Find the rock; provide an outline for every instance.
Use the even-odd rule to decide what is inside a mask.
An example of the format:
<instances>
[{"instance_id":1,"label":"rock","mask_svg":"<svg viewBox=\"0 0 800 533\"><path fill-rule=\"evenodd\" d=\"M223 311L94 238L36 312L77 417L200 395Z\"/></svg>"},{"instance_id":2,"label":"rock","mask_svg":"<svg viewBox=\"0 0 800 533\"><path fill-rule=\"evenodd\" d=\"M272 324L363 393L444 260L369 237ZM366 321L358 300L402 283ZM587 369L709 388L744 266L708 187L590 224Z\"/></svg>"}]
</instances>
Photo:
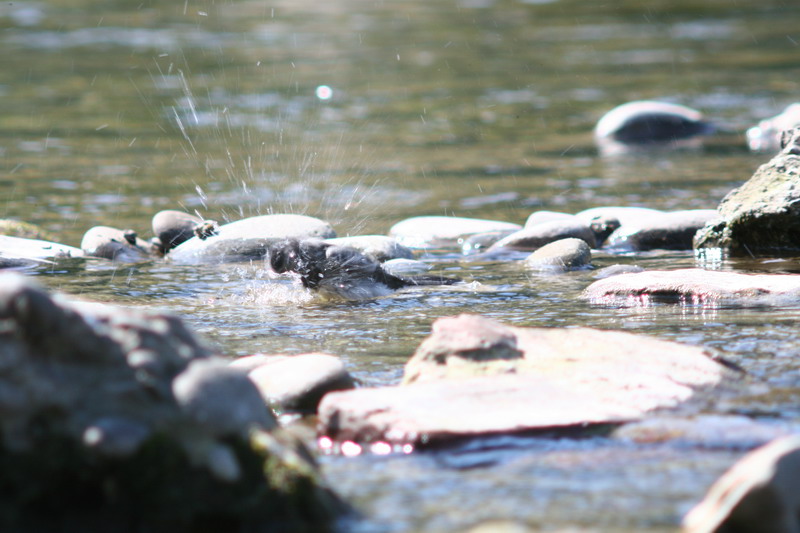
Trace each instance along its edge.
<instances>
[{"instance_id":1,"label":"rock","mask_svg":"<svg viewBox=\"0 0 800 533\"><path fill-rule=\"evenodd\" d=\"M195 236L169 252L168 257L174 262L182 264L217 263L263 259L267 252L269 245L285 239L297 239L318 238L325 239L337 237L329 224L319 219L302 215L286 214L274 214L247 218L232 223L219 226L212 235L202 238Z\"/></svg>"},{"instance_id":2,"label":"rock","mask_svg":"<svg viewBox=\"0 0 800 533\"><path fill-rule=\"evenodd\" d=\"M797 533L800 529L800 458L800 436L794 435L778 439L750 453L735 464L710 488L704 500L688 513L683 522L683 531L687 533L726 533L749 532L770 533Z\"/></svg>"},{"instance_id":3,"label":"rock","mask_svg":"<svg viewBox=\"0 0 800 533\"><path fill-rule=\"evenodd\" d=\"M145 260L149 257L149 251L151 247L146 241L139 239L136 233L131 230L122 230L105 226L95 226L87 231L84 235L81 244L84 255L125 262L133 262Z\"/></svg>"},{"instance_id":4,"label":"rock","mask_svg":"<svg viewBox=\"0 0 800 533\"><path fill-rule=\"evenodd\" d=\"M281 433L257 389L242 372L229 367L203 347L177 318L159 313L128 310L99 304L74 302L51 296L26 277L2 273L0 283L0 405L0 485L0 528L4 531L59 531L66 522L74 531L194 531L220 528L227 531L260 531L329 530L336 515L345 509L337 498L322 486L315 467L297 441Z\"/></svg>"},{"instance_id":5,"label":"rock","mask_svg":"<svg viewBox=\"0 0 800 533\"><path fill-rule=\"evenodd\" d=\"M29 239L49 241L54 241L56 237L50 233L36 225L25 222L7 219L0 219L0 235Z\"/></svg>"},{"instance_id":6,"label":"rock","mask_svg":"<svg viewBox=\"0 0 800 533\"><path fill-rule=\"evenodd\" d=\"M461 246L461 250L464 255L472 255L484 252L495 243L519 230L496 230L472 235L463 239Z\"/></svg>"},{"instance_id":7,"label":"rock","mask_svg":"<svg viewBox=\"0 0 800 533\"><path fill-rule=\"evenodd\" d=\"M533 213L528 217L525 224L525 228L537 225L537 224L562 220L572 220L576 217L570 214L559 212L541 210Z\"/></svg>"},{"instance_id":8,"label":"rock","mask_svg":"<svg viewBox=\"0 0 800 533\"><path fill-rule=\"evenodd\" d=\"M400 276L400 277L408 275L421 274L431 270L431 265L422 261L410 259L393 259L383 263L382 268L387 272L395 276Z\"/></svg>"},{"instance_id":9,"label":"rock","mask_svg":"<svg viewBox=\"0 0 800 533\"><path fill-rule=\"evenodd\" d=\"M670 271L661 271L651 270L638 273L626 273L596 281L584 290L583 297L597 304L617 305L624 303L631 305L641 305L661 301L672 303L711 304L722 302L734 302L760 305L772 301L782 301L787 298L794 300L800 297L800 276L789 274L748 274L698 269L681 269Z\"/></svg>"},{"instance_id":10,"label":"rock","mask_svg":"<svg viewBox=\"0 0 800 533\"><path fill-rule=\"evenodd\" d=\"M0 235L0 268L9 268L29 266L42 263L50 259L58 259L80 257L84 255L82 250L69 246L47 241Z\"/></svg>"},{"instance_id":11,"label":"rock","mask_svg":"<svg viewBox=\"0 0 800 533\"><path fill-rule=\"evenodd\" d=\"M248 375L259 390L264 400L275 409L284 412L294 412L315 413L320 400L326 394L331 391L353 389L354 381L339 358L331 355L316 353L289 356L280 356L251 370Z\"/></svg>"},{"instance_id":12,"label":"rock","mask_svg":"<svg viewBox=\"0 0 800 533\"><path fill-rule=\"evenodd\" d=\"M780 148L781 132L800 126L800 103L793 103L786 108L779 114L773 117L760 121L758 125L748 129L746 135L748 146L752 151L771 152L777 152Z\"/></svg>"},{"instance_id":13,"label":"rock","mask_svg":"<svg viewBox=\"0 0 800 533\"><path fill-rule=\"evenodd\" d=\"M696 389L714 386L733 373L711 359L707 350L625 333L578 328L560 329L509 327L478 316L463 315L435 321L431 336L422 343L406 367L402 386L364 389L330 393L323 398L319 408L320 431L335 440L376 441L422 445L464 437L552 428L580 427L636 420L655 409L675 406L691 397Z\"/></svg>"},{"instance_id":14,"label":"rock","mask_svg":"<svg viewBox=\"0 0 800 533\"><path fill-rule=\"evenodd\" d=\"M610 111L599 120L595 129L595 139L600 150L605 155L615 155L643 149L695 147L700 145L699 139L714 132L714 127L704 120L701 113L685 106L655 101L634 101L619 106Z\"/></svg>"},{"instance_id":15,"label":"rock","mask_svg":"<svg viewBox=\"0 0 800 533\"><path fill-rule=\"evenodd\" d=\"M154 215L152 222L152 227L156 240L156 245L161 253L163 254L195 236L195 229L204 222L200 217L179 211L171 210L163 210Z\"/></svg>"},{"instance_id":16,"label":"rock","mask_svg":"<svg viewBox=\"0 0 800 533\"><path fill-rule=\"evenodd\" d=\"M556 241L546 245L532 253L525 261L527 267L545 271L564 271L580 269L588 267L591 262L591 250L584 240L571 238Z\"/></svg>"},{"instance_id":17,"label":"rock","mask_svg":"<svg viewBox=\"0 0 800 533\"><path fill-rule=\"evenodd\" d=\"M609 206L605 207L598 207L587 209L576 214L575 216L589 226L598 219L616 219L620 225L635 225L644 223L650 217L661 215L664 211L641 207L619 206Z\"/></svg>"},{"instance_id":18,"label":"rock","mask_svg":"<svg viewBox=\"0 0 800 533\"><path fill-rule=\"evenodd\" d=\"M622 225L607 238L606 248L616 251L646 251L655 249L672 250L692 250L694 235L710 221L717 216L717 210L701 209L670 212L655 216L646 218L635 224Z\"/></svg>"},{"instance_id":19,"label":"rock","mask_svg":"<svg viewBox=\"0 0 800 533\"><path fill-rule=\"evenodd\" d=\"M800 250L800 241L797 237L800 232L800 187L796 186L800 178L800 129L793 130L784 149L770 161L758 169L749 181L727 194L718 207L718 218L711 221L695 235L694 246L696 250L713 255L724 254L732 257L783 256L797 255Z\"/></svg>"},{"instance_id":20,"label":"rock","mask_svg":"<svg viewBox=\"0 0 800 533\"><path fill-rule=\"evenodd\" d=\"M621 224L618 218L608 215L601 215L591 219L590 227L595 236L596 246L598 249L604 245L608 237L621 227Z\"/></svg>"},{"instance_id":21,"label":"rock","mask_svg":"<svg viewBox=\"0 0 800 533\"><path fill-rule=\"evenodd\" d=\"M421 216L404 220L395 224L390 230L389 235L395 238L403 245L413 249L424 248L435 248L460 247L464 240L473 235L496 231L515 231L521 229L521 225L505 222L470 218L437 216Z\"/></svg>"},{"instance_id":22,"label":"rock","mask_svg":"<svg viewBox=\"0 0 800 533\"><path fill-rule=\"evenodd\" d=\"M513 233L495 243L488 249L489 253L503 249L530 251L535 250L555 241L571 238L580 239L586 242L589 247L595 247L594 233L588 225L577 219L559 219L530 226Z\"/></svg>"},{"instance_id":23,"label":"rock","mask_svg":"<svg viewBox=\"0 0 800 533\"><path fill-rule=\"evenodd\" d=\"M413 251L409 248L400 244L396 239L387 236L377 235L364 235L362 236L356 236L327 239L328 242L332 244L356 249L366 256L378 262L383 262L394 259L414 259Z\"/></svg>"},{"instance_id":24,"label":"rock","mask_svg":"<svg viewBox=\"0 0 800 533\"><path fill-rule=\"evenodd\" d=\"M644 444L669 443L674 445L695 448L720 448L751 449L765 444L772 440L790 434L793 428L787 425L757 421L744 416L722 415L699 415L686 418L664 415L625 425L614 431L612 436L617 439Z\"/></svg>"}]
</instances>

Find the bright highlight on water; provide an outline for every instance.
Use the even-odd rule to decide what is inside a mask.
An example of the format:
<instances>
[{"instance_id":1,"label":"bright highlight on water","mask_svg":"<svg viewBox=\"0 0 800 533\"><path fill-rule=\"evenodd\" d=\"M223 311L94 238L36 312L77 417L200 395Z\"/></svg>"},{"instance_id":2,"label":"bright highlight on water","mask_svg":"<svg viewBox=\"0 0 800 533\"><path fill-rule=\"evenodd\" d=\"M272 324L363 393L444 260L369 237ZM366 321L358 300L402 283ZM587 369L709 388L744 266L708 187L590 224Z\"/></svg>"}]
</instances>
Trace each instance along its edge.
<instances>
[{"instance_id":1,"label":"bright highlight on water","mask_svg":"<svg viewBox=\"0 0 800 533\"><path fill-rule=\"evenodd\" d=\"M328 100L332 98L333 94L333 90L329 86L325 85L321 85L316 88L315 94L318 99L323 100Z\"/></svg>"}]
</instances>

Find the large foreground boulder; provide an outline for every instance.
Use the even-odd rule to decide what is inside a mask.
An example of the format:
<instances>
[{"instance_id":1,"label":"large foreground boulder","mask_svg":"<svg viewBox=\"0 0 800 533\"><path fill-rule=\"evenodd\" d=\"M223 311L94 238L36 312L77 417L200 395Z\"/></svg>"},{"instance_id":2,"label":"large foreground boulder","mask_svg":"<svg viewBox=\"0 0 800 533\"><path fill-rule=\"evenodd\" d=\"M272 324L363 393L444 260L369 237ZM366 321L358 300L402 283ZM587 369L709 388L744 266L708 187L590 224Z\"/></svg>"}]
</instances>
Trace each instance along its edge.
<instances>
[{"instance_id":1,"label":"large foreground boulder","mask_svg":"<svg viewBox=\"0 0 800 533\"><path fill-rule=\"evenodd\" d=\"M334 440L383 441L421 445L459 438L491 434L560 428L584 428L599 424L614 424L638 419L654 409L674 406L689 399L697 389L715 386L730 372L712 359L706 350L627 333L578 328L570 329L514 328L472 314L436 320L431 336L424 341L406 366L402 385L331 393L323 398L319 410L321 432Z\"/></svg>"},{"instance_id":2,"label":"large foreground boulder","mask_svg":"<svg viewBox=\"0 0 800 533\"><path fill-rule=\"evenodd\" d=\"M712 486L703 501L690 511L684 521L684 532L689 533L800 533L800 436L793 435L778 439L752 452L739 461Z\"/></svg>"},{"instance_id":3,"label":"large foreground boulder","mask_svg":"<svg viewBox=\"0 0 800 533\"><path fill-rule=\"evenodd\" d=\"M644 305L654 302L696 304L734 303L741 304L762 304L800 298L800 275L786 274L748 274L698 269L680 269L669 271L648 271L622 274L598 280L585 289L583 296L593 303L620 305Z\"/></svg>"},{"instance_id":4,"label":"large foreground boulder","mask_svg":"<svg viewBox=\"0 0 800 533\"><path fill-rule=\"evenodd\" d=\"M796 186L800 179L800 129L790 131L784 149L770 161L759 168L749 181L729 193L718 206L718 218L711 221L695 235L694 244L695 250L711 250L715 256L719 253L732 257L777 256L797 255L800 250L800 187Z\"/></svg>"},{"instance_id":5,"label":"large foreground boulder","mask_svg":"<svg viewBox=\"0 0 800 533\"><path fill-rule=\"evenodd\" d=\"M341 507L334 495L320 485L316 468L301 445L276 429L276 420L247 376L205 350L177 318L161 314L130 311L97 304L73 303L51 296L24 277L7 274L0 277L0 471L0 531L65 531L64 523L73 531L160 532L237 531L324 531Z\"/></svg>"}]
</instances>

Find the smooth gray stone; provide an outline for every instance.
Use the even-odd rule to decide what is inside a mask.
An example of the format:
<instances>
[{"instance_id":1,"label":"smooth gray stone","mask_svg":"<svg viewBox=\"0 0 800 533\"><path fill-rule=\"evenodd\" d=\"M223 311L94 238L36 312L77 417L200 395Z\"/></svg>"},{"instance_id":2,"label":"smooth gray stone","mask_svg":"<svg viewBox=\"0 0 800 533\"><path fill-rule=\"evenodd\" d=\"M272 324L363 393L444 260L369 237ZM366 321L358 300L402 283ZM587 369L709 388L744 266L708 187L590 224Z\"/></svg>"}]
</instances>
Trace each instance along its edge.
<instances>
[{"instance_id":1,"label":"smooth gray stone","mask_svg":"<svg viewBox=\"0 0 800 533\"><path fill-rule=\"evenodd\" d=\"M402 386L357 389L326 394L319 406L320 432L335 440L376 441L421 445L461 438L548 428L588 427L592 425L637 420L652 410L676 406L690 398L696 390L717 385L733 373L711 359L709 350L627 333L579 328L512 328L473 314L436 320L431 336L423 342L406 367Z\"/></svg>"},{"instance_id":2,"label":"smooth gray stone","mask_svg":"<svg viewBox=\"0 0 800 533\"><path fill-rule=\"evenodd\" d=\"M524 226L526 228L542 223L560 220L567 220L574 219L575 215L559 212L541 210L533 213L528 217Z\"/></svg>"},{"instance_id":3,"label":"smooth gray stone","mask_svg":"<svg viewBox=\"0 0 800 533\"><path fill-rule=\"evenodd\" d=\"M507 236L493 244L488 250L489 253L503 249L527 251L532 251L559 240L570 238L582 239L591 249L596 245L594 234L589 225L574 217L569 219L561 219L537 224L520 230Z\"/></svg>"},{"instance_id":4,"label":"smooth gray stone","mask_svg":"<svg viewBox=\"0 0 800 533\"><path fill-rule=\"evenodd\" d=\"M464 255L473 255L487 251L494 243L514 233L519 230L498 230L472 235L462 240L461 250Z\"/></svg>"},{"instance_id":5,"label":"smooth gray stone","mask_svg":"<svg viewBox=\"0 0 800 533\"><path fill-rule=\"evenodd\" d=\"M150 244L140 238L130 230L122 230L106 226L97 226L89 229L84 235L81 244L81 248L85 255L118 261L131 262L146 260L149 256Z\"/></svg>"},{"instance_id":6,"label":"smooth gray stone","mask_svg":"<svg viewBox=\"0 0 800 533\"><path fill-rule=\"evenodd\" d=\"M649 208L625 206L606 206L587 209L574 215L588 225L599 218L617 219L622 226L627 225L633 225L642 223L647 219L651 217L663 214L664 211Z\"/></svg>"},{"instance_id":7,"label":"smooth gray stone","mask_svg":"<svg viewBox=\"0 0 800 533\"><path fill-rule=\"evenodd\" d=\"M695 235L694 247L700 255L712 259L718 256L743 257L766 257L797 256L800 250L800 188L797 184L800 179L800 128L787 132L785 148L767 163L758 168L752 178L738 188L731 191L718 206L718 217L711 221Z\"/></svg>"},{"instance_id":8,"label":"smooth gray stone","mask_svg":"<svg viewBox=\"0 0 800 533\"><path fill-rule=\"evenodd\" d=\"M422 216L407 219L397 223L390 229L389 235L395 238L403 245L413 249L426 248L452 248L461 247L463 241L473 235L497 231L515 231L523 228L518 224L489 220L457 217L435 216Z\"/></svg>"},{"instance_id":9,"label":"smooth gray stone","mask_svg":"<svg viewBox=\"0 0 800 533\"><path fill-rule=\"evenodd\" d=\"M49 259L83 257L84 253L81 249L52 242L40 240L0 235L0 268L6 268L23 267L42 263Z\"/></svg>"},{"instance_id":10,"label":"smooth gray stone","mask_svg":"<svg viewBox=\"0 0 800 533\"><path fill-rule=\"evenodd\" d=\"M693 246L693 239L698 230L702 229L709 221L717 217L717 211L712 209L698 209L669 212L646 218L637 223L622 225L607 238L605 248L618 251L645 251L657 249L670 250L691 250Z\"/></svg>"},{"instance_id":11,"label":"smooth gray stone","mask_svg":"<svg viewBox=\"0 0 800 533\"><path fill-rule=\"evenodd\" d=\"M748 146L751 150L761 152L777 152L781 147L780 141L782 132L800 126L800 103L793 103L787 107L779 114L773 117L760 121L758 125L748 129L746 135Z\"/></svg>"},{"instance_id":12,"label":"smooth gray stone","mask_svg":"<svg viewBox=\"0 0 800 533\"><path fill-rule=\"evenodd\" d=\"M700 137L714 133L714 127L704 119L699 111L680 105L654 101L634 101L619 106L610 111L599 120L595 129L595 140L602 155L616 155L657 148L691 148L700 146Z\"/></svg>"},{"instance_id":13,"label":"smooth gray stone","mask_svg":"<svg viewBox=\"0 0 800 533\"><path fill-rule=\"evenodd\" d=\"M394 259L414 259L413 251L409 248L400 244L397 240L391 237L380 235L364 235L362 236L354 236L325 239L331 244L353 248L370 258L379 262L383 262Z\"/></svg>"},{"instance_id":14,"label":"smooth gray stone","mask_svg":"<svg viewBox=\"0 0 800 533\"><path fill-rule=\"evenodd\" d=\"M382 268L387 272L393 275L399 276L422 274L432 269L431 265L422 261L410 259L404 259L400 258L387 261L382 264Z\"/></svg>"},{"instance_id":15,"label":"smooth gray stone","mask_svg":"<svg viewBox=\"0 0 800 533\"><path fill-rule=\"evenodd\" d=\"M639 305L653 301L661 301L694 304L715 304L721 302L759 305L771 302L794 301L800 297L800 275L790 274L748 274L698 269L679 269L668 271L647 270L639 273L621 274L596 281L584 290L583 297L595 303L617 305L627 303L631 305Z\"/></svg>"},{"instance_id":16,"label":"smooth gray stone","mask_svg":"<svg viewBox=\"0 0 800 533\"><path fill-rule=\"evenodd\" d=\"M585 268L590 265L592 256L590 248L584 240L571 238L556 241L541 247L526 258L525 263L527 267L543 271L560 272Z\"/></svg>"},{"instance_id":17,"label":"smooth gray stone","mask_svg":"<svg viewBox=\"0 0 800 533\"><path fill-rule=\"evenodd\" d=\"M170 251L167 257L179 264L217 263L263 259L267 253L268 246L285 239L334 238L336 234L328 223L316 218L292 214L274 214L248 218L220 226L216 235L202 239L194 237Z\"/></svg>"},{"instance_id":18,"label":"smooth gray stone","mask_svg":"<svg viewBox=\"0 0 800 533\"><path fill-rule=\"evenodd\" d=\"M248 377L256 385L265 401L276 410L284 412L293 412L316 413L318 404L324 395L333 391L350 389L354 388L354 380L347 371L340 358L328 354L311 353L288 356L273 356L271 360L253 369L248 373Z\"/></svg>"},{"instance_id":19,"label":"smooth gray stone","mask_svg":"<svg viewBox=\"0 0 800 533\"><path fill-rule=\"evenodd\" d=\"M152 222L152 228L154 234L158 240L158 245L161 253L165 253L195 236L195 228L203 223L203 219L197 216L184 212L173 210L163 210L154 215Z\"/></svg>"},{"instance_id":20,"label":"smooth gray stone","mask_svg":"<svg viewBox=\"0 0 800 533\"><path fill-rule=\"evenodd\" d=\"M778 439L749 453L736 463L714 483L703 500L688 513L683 521L683 533L717 533L740 532L777 533L800 533L800 435L792 435Z\"/></svg>"}]
</instances>

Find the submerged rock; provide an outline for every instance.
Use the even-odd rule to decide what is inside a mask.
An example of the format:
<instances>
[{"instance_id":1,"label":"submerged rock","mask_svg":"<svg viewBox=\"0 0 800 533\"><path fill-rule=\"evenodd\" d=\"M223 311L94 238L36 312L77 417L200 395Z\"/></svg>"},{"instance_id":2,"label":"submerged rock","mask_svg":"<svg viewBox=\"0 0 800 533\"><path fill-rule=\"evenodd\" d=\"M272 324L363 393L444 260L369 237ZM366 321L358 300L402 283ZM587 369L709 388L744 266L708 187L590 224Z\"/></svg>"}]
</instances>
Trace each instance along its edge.
<instances>
[{"instance_id":1,"label":"submerged rock","mask_svg":"<svg viewBox=\"0 0 800 533\"><path fill-rule=\"evenodd\" d=\"M403 245L413 249L424 248L448 248L461 247L463 241L473 235L497 231L515 231L523 228L518 224L489 220L457 217L435 216L421 216L404 220L395 224L389 231L389 235L395 238Z\"/></svg>"},{"instance_id":2,"label":"submerged rock","mask_svg":"<svg viewBox=\"0 0 800 533\"><path fill-rule=\"evenodd\" d=\"M800 436L793 435L778 439L750 453L740 460L711 487L703 501L689 512L683 522L683 531L687 533L743 533L748 532L771 533L797 533L800 529Z\"/></svg>"},{"instance_id":3,"label":"submerged rock","mask_svg":"<svg viewBox=\"0 0 800 533\"><path fill-rule=\"evenodd\" d=\"M800 252L800 189L797 185L800 180L800 128L787 133L783 150L771 160L759 168L748 182L729 193L718 206L718 218L710 222L695 235L694 246L696 250L718 250L731 257L779 256L796 255Z\"/></svg>"},{"instance_id":4,"label":"submerged rock","mask_svg":"<svg viewBox=\"0 0 800 533\"><path fill-rule=\"evenodd\" d=\"M626 273L598 280L585 289L583 296L594 303L619 305L620 304L641 305L657 301L699 304L713 304L721 301L760 304L767 303L771 300L782 301L786 298L796 299L800 297L800 275L786 274L748 274L697 269L680 269L669 271L659 271L653 270L637 273Z\"/></svg>"},{"instance_id":5,"label":"submerged rock","mask_svg":"<svg viewBox=\"0 0 800 533\"><path fill-rule=\"evenodd\" d=\"M595 239L594 234L589 225L574 217L565 219L559 219L528 226L505 237L493 244L487 251L491 252L504 249L532 251L559 240L571 238L583 240L590 248L595 246Z\"/></svg>"},{"instance_id":6,"label":"submerged rock","mask_svg":"<svg viewBox=\"0 0 800 533\"><path fill-rule=\"evenodd\" d=\"M670 212L645 218L637 223L631 224L623 224L608 237L605 247L617 251L646 251L655 249L672 250L692 250L694 235L711 220L717 216L717 211L708 209L697 209Z\"/></svg>"},{"instance_id":7,"label":"submerged rock","mask_svg":"<svg viewBox=\"0 0 800 533\"><path fill-rule=\"evenodd\" d=\"M629 206L604 206L586 209L575 214L576 217L588 225L590 225L597 220L603 218L612 219L616 219L620 225L636 225L644 223L650 218L664 214L664 211L649 208Z\"/></svg>"},{"instance_id":8,"label":"submerged rock","mask_svg":"<svg viewBox=\"0 0 800 533\"><path fill-rule=\"evenodd\" d=\"M138 237L133 230L122 230L106 226L96 226L91 228L84 234L81 244L81 248L85 255L95 257L119 261L132 262L146 260L149 256L151 245Z\"/></svg>"},{"instance_id":9,"label":"submerged rock","mask_svg":"<svg viewBox=\"0 0 800 533\"><path fill-rule=\"evenodd\" d=\"M592 256L590 248L584 240L571 238L556 241L546 245L532 253L525 261L526 267L537 269L542 271L559 272L586 268L590 265Z\"/></svg>"},{"instance_id":10,"label":"submerged rock","mask_svg":"<svg viewBox=\"0 0 800 533\"><path fill-rule=\"evenodd\" d=\"M168 531L177 533L202 530L249 531L325 531L342 505L320 484L317 472L296 441L274 432L275 420L251 381L200 345L179 320L171 316L53 298L27 278L4 273L0 282L0 318L5 325L0 335L0 463L0 528L4 531L60 531L67 522L71 529L86 531Z\"/></svg>"},{"instance_id":11,"label":"submerged rock","mask_svg":"<svg viewBox=\"0 0 800 533\"><path fill-rule=\"evenodd\" d=\"M707 350L625 333L578 328L568 329L514 328L472 314L436 320L431 336L424 341L406 366L403 385L330 393L323 398L319 410L321 432L336 440L383 441L421 445L463 437L544 429L590 426L636 420L655 409L674 406L690 398L696 389L717 385L730 371L712 360Z\"/></svg>"},{"instance_id":12,"label":"submerged rock","mask_svg":"<svg viewBox=\"0 0 800 533\"><path fill-rule=\"evenodd\" d=\"M700 145L699 139L714 132L714 127L704 119L699 111L680 105L654 101L634 101L619 106L610 111L599 120L595 129L595 139L602 154L612 155L645 149L695 147Z\"/></svg>"},{"instance_id":13,"label":"submerged rock","mask_svg":"<svg viewBox=\"0 0 800 533\"><path fill-rule=\"evenodd\" d=\"M777 152L781 147L781 133L786 130L792 129L800 125L800 103L793 103L787 107L779 114L773 117L760 121L758 125L748 129L746 135L748 146L752 151L769 152Z\"/></svg>"},{"instance_id":14,"label":"submerged rock","mask_svg":"<svg viewBox=\"0 0 800 533\"><path fill-rule=\"evenodd\" d=\"M285 412L316 413L317 406L324 395L332 391L350 389L354 388L354 380L345 368L340 358L327 354L312 353L287 356L270 356L248 372L248 376L258 388L264 398L274 409Z\"/></svg>"},{"instance_id":15,"label":"submerged rock","mask_svg":"<svg viewBox=\"0 0 800 533\"><path fill-rule=\"evenodd\" d=\"M270 245L285 239L333 238L337 235L328 223L313 217L291 214L274 214L247 218L220 226L207 234L193 237L169 252L167 257L177 263L185 264L230 262L263 259Z\"/></svg>"}]
</instances>

